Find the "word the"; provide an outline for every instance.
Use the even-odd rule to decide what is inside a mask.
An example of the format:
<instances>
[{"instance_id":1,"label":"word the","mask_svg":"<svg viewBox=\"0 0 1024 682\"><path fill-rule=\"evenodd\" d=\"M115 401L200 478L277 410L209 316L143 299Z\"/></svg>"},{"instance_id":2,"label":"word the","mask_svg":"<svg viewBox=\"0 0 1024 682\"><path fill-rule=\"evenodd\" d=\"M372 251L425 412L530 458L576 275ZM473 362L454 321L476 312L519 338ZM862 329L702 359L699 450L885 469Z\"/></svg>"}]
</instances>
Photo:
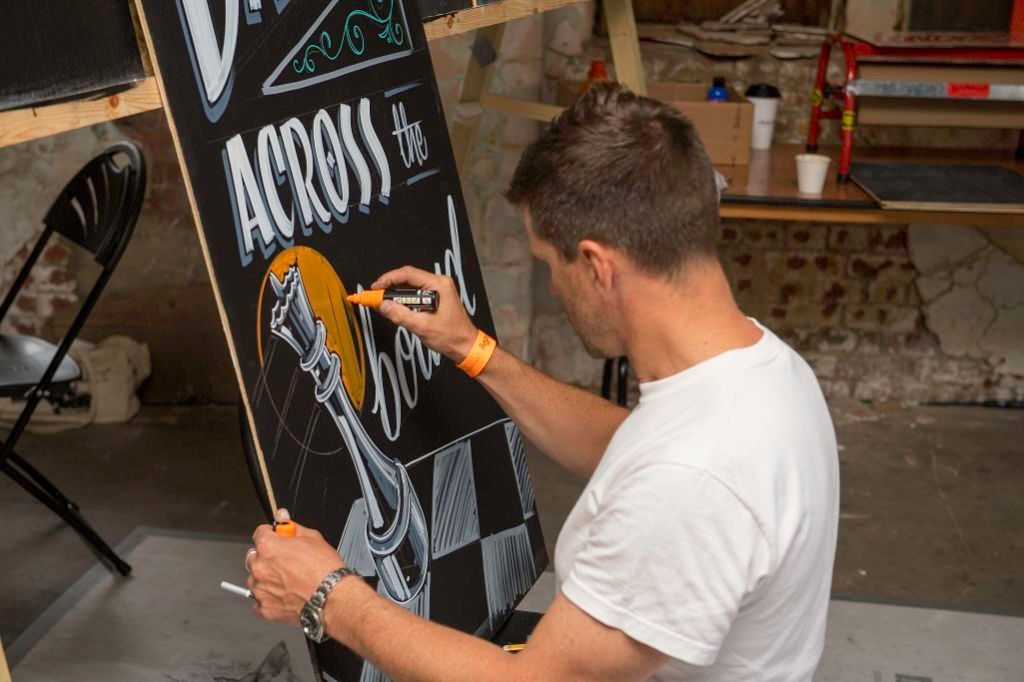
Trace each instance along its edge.
<instances>
[{"instance_id":1,"label":"word the","mask_svg":"<svg viewBox=\"0 0 1024 682\"><path fill-rule=\"evenodd\" d=\"M414 162L421 166L428 157L428 150L426 138L421 129L421 121L416 121L410 124L407 120L404 104L400 102L391 106L394 125L394 129L392 133L398 140L400 154L406 168L410 168Z\"/></svg>"}]
</instances>

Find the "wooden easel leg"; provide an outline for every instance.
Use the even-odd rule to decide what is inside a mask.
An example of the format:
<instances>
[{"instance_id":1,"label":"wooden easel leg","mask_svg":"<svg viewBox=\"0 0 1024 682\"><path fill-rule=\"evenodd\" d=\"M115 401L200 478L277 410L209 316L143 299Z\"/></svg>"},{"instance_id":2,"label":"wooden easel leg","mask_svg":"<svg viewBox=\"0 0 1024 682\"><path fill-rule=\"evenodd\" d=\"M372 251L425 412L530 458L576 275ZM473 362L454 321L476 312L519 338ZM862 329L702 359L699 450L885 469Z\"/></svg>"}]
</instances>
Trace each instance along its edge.
<instances>
[{"instance_id":1,"label":"wooden easel leg","mask_svg":"<svg viewBox=\"0 0 1024 682\"><path fill-rule=\"evenodd\" d=\"M634 92L641 95L647 95L646 83L640 50L632 0L604 0L603 7L607 25L612 57L618 82L627 86Z\"/></svg>"},{"instance_id":2,"label":"wooden easel leg","mask_svg":"<svg viewBox=\"0 0 1024 682\"><path fill-rule=\"evenodd\" d=\"M3 645L0 641L0 682L11 682L11 677L3 650Z\"/></svg>"},{"instance_id":3,"label":"wooden easel leg","mask_svg":"<svg viewBox=\"0 0 1024 682\"><path fill-rule=\"evenodd\" d=\"M483 110L480 99L489 92L495 64L499 57L505 24L500 23L477 30L464 82L456 108L451 137L453 152L460 175L465 175L465 167L482 118Z\"/></svg>"}]
</instances>

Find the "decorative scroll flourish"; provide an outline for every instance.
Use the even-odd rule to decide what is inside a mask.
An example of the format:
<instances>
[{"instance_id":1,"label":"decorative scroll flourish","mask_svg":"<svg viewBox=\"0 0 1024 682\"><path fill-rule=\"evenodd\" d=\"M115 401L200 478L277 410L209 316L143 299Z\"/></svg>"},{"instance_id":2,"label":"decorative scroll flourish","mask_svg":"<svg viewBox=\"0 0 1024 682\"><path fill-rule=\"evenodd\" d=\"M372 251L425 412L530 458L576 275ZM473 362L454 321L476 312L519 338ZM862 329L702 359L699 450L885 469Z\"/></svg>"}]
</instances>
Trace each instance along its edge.
<instances>
[{"instance_id":1,"label":"decorative scroll flourish","mask_svg":"<svg viewBox=\"0 0 1024 682\"><path fill-rule=\"evenodd\" d=\"M367 47L363 28L357 23L361 20L367 20L381 27L376 37L390 45L401 46L405 40L405 31L401 21L395 14L395 0L367 0L368 10L353 10L346 17L342 28L340 40L335 49L335 40L327 30L321 31L317 40L306 46L302 53L302 58L293 59L293 69L299 74L312 74L316 72L318 56L335 62L346 49L356 56L361 56Z\"/></svg>"}]
</instances>

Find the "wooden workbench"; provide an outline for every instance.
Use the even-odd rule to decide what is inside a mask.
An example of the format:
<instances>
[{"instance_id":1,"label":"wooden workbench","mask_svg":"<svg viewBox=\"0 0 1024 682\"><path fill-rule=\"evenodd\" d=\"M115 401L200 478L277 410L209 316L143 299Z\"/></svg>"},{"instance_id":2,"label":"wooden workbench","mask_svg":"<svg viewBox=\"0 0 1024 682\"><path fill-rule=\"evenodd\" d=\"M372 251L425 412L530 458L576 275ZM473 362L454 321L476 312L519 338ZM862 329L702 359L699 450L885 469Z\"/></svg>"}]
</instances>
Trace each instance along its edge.
<instances>
[{"instance_id":1,"label":"wooden workbench","mask_svg":"<svg viewBox=\"0 0 1024 682\"><path fill-rule=\"evenodd\" d=\"M947 211L926 211L884 210L866 193L853 182L838 184L834 172L829 173L823 193L819 198L800 195L797 189L795 155L804 152L803 145L788 145L774 145L771 150L763 152L753 151L750 166L724 166L716 168L729 180L729 186L723 194L720 213L722 217L767 220L888 224L920 223L939 224L965 224L993 227L1024 227L1024 214ZM1013 151L988 151L936 149L903 149L858 147L857 161L894 161L936 164L996 164L1024 173L1024 161L1015 158ZM819 153L838 159L838 148L822 148Z\"/></svg>"}]
</instances>

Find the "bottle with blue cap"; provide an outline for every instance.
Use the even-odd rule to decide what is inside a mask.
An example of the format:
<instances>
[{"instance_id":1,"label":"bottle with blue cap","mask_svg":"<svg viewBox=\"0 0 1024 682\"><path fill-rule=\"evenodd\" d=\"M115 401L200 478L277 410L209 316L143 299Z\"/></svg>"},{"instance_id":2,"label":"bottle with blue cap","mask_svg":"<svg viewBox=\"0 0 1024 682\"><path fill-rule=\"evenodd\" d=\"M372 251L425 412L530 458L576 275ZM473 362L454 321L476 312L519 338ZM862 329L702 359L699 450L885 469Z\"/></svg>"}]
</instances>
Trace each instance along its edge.
<instances>
[{"instance_id":1,"label":"bottle with blue cap","mask_svg":"<svg viewBox=\"0 0 1024 682\"><path fill-rule=\"evenodd\" d=\"M712 85L709 89L707 95L707 101L712 102L726 102L728 99L728 92L725 78L720 76L715 76L713 79Z\"/></svg>"}]
</instances>

